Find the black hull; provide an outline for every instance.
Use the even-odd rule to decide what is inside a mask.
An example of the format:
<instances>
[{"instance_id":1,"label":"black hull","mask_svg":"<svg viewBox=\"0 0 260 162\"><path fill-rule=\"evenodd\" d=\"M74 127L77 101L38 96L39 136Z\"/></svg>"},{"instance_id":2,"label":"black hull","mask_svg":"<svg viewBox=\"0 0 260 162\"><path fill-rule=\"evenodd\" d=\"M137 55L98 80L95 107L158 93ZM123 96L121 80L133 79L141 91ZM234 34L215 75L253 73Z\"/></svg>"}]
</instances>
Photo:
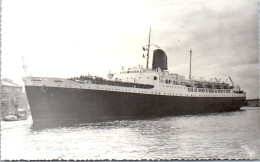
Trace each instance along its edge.
<instances>
[{"instance_id":1,"label":"black hull","mask_svg":"<svg viewBox=\"0 0 260 162\"><path fill-rule=\"evenodd\" d=\"M206 113L215 112L225 112L239 109L244 103L246 97L192 97L168 96L145 94L141 94L121 92L106 91L85 89L60 88L50 87L45 88L37 86L27 86L25 87L32 115L33 121L35 122L39 121L60 120L78 120L93 121L111 119L129 119L137 117L152 117L169 116Z\"/></svg>"}]
</instances>

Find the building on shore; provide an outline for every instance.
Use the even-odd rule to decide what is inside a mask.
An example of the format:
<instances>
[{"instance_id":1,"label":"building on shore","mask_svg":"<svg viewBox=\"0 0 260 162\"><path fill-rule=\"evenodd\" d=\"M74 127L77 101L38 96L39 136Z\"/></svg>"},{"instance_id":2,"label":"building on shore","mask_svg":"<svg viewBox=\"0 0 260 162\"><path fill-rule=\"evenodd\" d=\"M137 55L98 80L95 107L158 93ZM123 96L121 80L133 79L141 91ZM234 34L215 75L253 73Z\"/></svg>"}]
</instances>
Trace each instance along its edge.
<instances>
[{"instance_id":1,"label":"building on shore","mask_svg":"<svg viewBox=\"0 0 260 162\"><path fill-rule=\"evenodd\" d=\"M17 84L13 83L13 81L9 79L5 78L3 79L1 79L1 115L2 117L7 115L14 114L17 110L19 108L26 109L28 113L29 110L28 107L28 101L25 92L23 92L23 88Z\"/></svg>"},{"instance_id":2,"label":"building on shore","mask_svg":"<svg viewBox=\"0 0 260 162\"><path fill-rule=\"evenodd\" d=\"M246 101L246 105L250 107L259 107L260 105L260 99L256 98L258 99L247 99Z\"/></svg>"}]
</instances>

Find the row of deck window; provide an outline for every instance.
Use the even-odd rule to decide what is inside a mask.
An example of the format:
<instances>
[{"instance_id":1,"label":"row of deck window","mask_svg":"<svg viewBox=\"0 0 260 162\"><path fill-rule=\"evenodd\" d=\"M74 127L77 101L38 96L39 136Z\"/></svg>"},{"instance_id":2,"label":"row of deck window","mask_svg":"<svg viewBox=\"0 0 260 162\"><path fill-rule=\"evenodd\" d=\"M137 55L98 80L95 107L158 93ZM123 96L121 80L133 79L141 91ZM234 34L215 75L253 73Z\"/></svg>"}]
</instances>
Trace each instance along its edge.
<instances>
[{"instance_id":1,"label":"row of deck window","mask_svg":"<svg viewBox=\"0 0 260 162\"><path fill-rule=\"evenodd\" d=\"M134 73L141 73L141 71L140 70L137 70L133 71L125 71L119 73L121 74Z\"/></svg>"},{"instance_id":2,"label":"row of deck window","mask_svg":"<svg viewBox=\"0 0 260 162\"><path fill-rule=\"evenodd\" d=\"M180 85L180 83L176 80L162 80L161 78L160 83L171 84L176 85Z\"/></svg>"},{"instance_id":3,"label":"row of deck window","mask_svg":"<svg viewBox=\"0 0 260 162\"><path fill-rule=\"evenodd\" d=\"M211 89L197 88L188 88L188 92L197 92L212 93L230 93L230 90L228 89Z\"/></svg>"}]
</instances>

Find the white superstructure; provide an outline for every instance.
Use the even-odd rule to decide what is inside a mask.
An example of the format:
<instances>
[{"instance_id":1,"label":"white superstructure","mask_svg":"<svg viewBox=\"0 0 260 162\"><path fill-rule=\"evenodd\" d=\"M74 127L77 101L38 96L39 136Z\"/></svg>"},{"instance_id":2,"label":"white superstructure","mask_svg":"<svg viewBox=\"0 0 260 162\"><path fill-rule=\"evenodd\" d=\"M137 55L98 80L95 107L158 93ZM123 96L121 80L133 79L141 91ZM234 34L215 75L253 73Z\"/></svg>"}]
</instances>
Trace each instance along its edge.
<instances>
[{"instance_id":1,"label":"white superstructure","mask_svg":"<svg viewBox=\"0 0 260 162\"><path fill-rule=\"evenodd\" d=\"M152 88L141 88L135 85L131 86L118 86L105 83L103 84L97 84L90 80L75 80L60 78L28 77L24 78L25 86L38 86L53 87L66 88L87 89L107 91L115 91L127 93L136 93L156 95L174 96L193 97L246 97L246 92L238 93L230 89L221 89L205 88L187 87L185 83L188 81L184 77L177 74L172 74L165 70L161 71L160 69L155 71L147 69L140 67L135 67L133 68L127 68L127 70L122 70L117 74L112 74L112 77L107 81L115 82L130 83L137 84L152 85Z\"/></svg>"}]
</instances>

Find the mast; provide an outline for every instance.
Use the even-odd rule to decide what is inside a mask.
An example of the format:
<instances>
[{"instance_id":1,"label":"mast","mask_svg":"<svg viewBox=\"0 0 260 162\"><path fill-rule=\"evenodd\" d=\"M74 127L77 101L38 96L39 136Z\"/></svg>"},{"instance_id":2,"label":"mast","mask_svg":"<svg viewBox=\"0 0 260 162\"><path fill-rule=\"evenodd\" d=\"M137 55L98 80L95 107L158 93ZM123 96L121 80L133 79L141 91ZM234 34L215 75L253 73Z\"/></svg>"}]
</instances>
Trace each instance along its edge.
<instances>
[{"instance_id":1,"label":"mast","mask_svg":"<svg viewBox=\"0 0 260 162\"><path fill-rule=\"evenodd\" d=\"M147 64L146 69L148 69L149 60L149 56L150 46L150 38L151 32L151 28L150 26L149 36L148 47L147 60Z\"/></svg>"},{"instance_id":2,"label":"mast","mask_svg":"<svg viewBox=\"0 0 260 162\"><path fill-rule=\"evenodd\" d=\"M191 64L192 52L192 48L190 51L190 66L189 75L189 79L191 79Z\"/></svg>"},{"instance_id":3,"label":"mast","mask_svg":"<svg viewBox=\"0 0 260 162\"><path fill-rule=\"evenodd\" d=\"M23 65L24 75L27 76L27 65L25 63L23 56L22 57Z\"/></svg>"}]
</instances>

